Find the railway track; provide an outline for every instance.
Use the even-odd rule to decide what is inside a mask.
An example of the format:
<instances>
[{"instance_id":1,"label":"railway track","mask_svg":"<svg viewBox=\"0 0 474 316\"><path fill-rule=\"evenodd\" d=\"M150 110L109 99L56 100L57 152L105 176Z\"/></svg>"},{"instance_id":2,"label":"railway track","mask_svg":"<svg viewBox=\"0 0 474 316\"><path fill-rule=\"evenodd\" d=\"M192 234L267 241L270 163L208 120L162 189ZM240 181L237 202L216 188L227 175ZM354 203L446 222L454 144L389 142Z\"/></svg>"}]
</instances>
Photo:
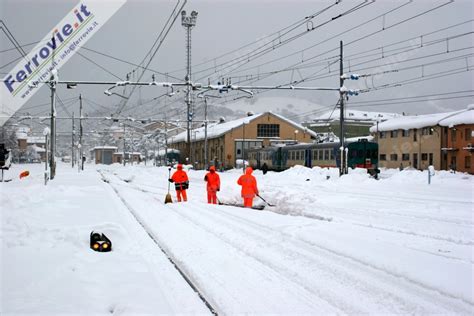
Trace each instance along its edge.
<instances>
[{"instance_id":1,"label":"railway track","mask_svg":"<svg viewBox=\"0 0 474 316\"><path fill-rule=\"evenodd\" d=\"M124 205L150 238L154 242L169 261L195 293L198 295L201 300L213 315L219 315L216 308L212 305L206 297L204 293L200 290L198 286L192 279L186 271L162 244L156 236L151 231L133 208L123 197L110 181L104 174L101 170L98 170L99 173L103 182L107 183L113 190ZM139 190L145 193L154 193L149 191L143 190ZM127 182L116 175L114 176L125 182Z\"/></svg>"}]
</instances>

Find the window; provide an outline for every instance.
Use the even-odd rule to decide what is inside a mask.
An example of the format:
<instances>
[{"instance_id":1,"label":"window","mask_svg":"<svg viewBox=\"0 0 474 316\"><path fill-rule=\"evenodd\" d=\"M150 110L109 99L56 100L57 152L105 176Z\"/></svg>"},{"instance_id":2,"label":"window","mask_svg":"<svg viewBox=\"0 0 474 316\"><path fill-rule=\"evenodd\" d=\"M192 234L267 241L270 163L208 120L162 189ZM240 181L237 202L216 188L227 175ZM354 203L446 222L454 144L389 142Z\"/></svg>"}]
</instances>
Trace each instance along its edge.
<instances>
[{"instance_id":1,"label":"window","mask_svg":"<svg viewBox=\"0 0 474 316\"><path fill-rule=\"evenodd\" d=\"M380 159L378 160L382 161L386 161L386 154L380 154Z\"/></svg>"},{"instance_id":2,"label":"window","mask_svg":"<svg viewBox=\"0 0 474 316\"><path fill-rule=\"evenodd\" d=\"M380 136L379 134L380 138L386 138L386 132L380 132L380 134L379 132Z\"/></svg>"},{"instance_id":3,"label":"window","mask_svg":"<svg viewBox=\"0 0 474 316\"><path fill-rule=\"evenodd\" d=\"M428 160L428 154L426 153L422 153L421 156L421 160L424 161Z\"/></svg>"},{"instance_id":4,"label":"window","mask_svg":"<svg viewBox=\"0 0 474 316\"><path fill-rule=\"evenodd\" d=\"M329 160L329 155L330 157L329 153L329 150L324 150L324 160Z\"/></svg>"},{"instance_id":5,"label":"window","mask_svg":"<svg viewBox=\"0 0 474 316\"><path fill-rule=\"evenodd\" d=\"M278 124L257 124L257 137L280 137L280 125Z\"/></svg>"},{"instance_id":6,"label":"window","mask_svg":"<svg viewBox=\"0 0 474 316\"><path fill-rule=\"evenodd\" d=\"M414 129L413 136L413 141L415 141L416 143L417 139L417 129Z\"/></svg>"},{"instance_id":7,"label":"window","mask_svg":"<svg viewBox=\"0 0 474 316\"><path fill-rule=\"evenodd\" d=\"M465 131L465 139L466 141L470 141L472 136L471 134L471 130L470 128L466 128Z\"/></svg>"},{"instance_id":8,"label":"window","mask_svg":"<svg viewBox=\"0 0 474 316\"><path fill-rule=\"evenodd\" d=\"M330 152L330 160L334 160L335 159L334 155L334 151L333 150L329 150Z\"/></svg>"},{"instance_id":9,"label":"window","mask_svg":"<svg viewBox=\"0 0 474 316\"><path fill-rule=\"evenodd\" d=\"M408 130L402 130L402 137L409 137L410 131Z\"/></svg>"},{"instance_id":10,"label":"window","mask_svg":"<svg viewBox=\"0 0 474 316\"><path fill-rule=\"evenodd\" d=\"M451 141L454 142L456 141L456 129L454 128L452 129L451 130Z\"/></svg>"},{"instance_id":11,"label":"window","mask_svg":"<svg viewBox=\"0 0 474 316\"><path fill-rule=\"evenodd\" d=\"M471 167L471 156L465 156L465 167L466 169L470 169Z\"/></svg>"},{"instance_id":12,"label":"window","mask_svg":"<svg viewBox=\"0 0 474 316\"><path fill-rule=\"evenodd\" d=\"M397 161L398 159L398 155L396 154L391 154L390 156L390 160L393 161Z\"/></svg>"},{"instance_id":13,"label":"window","mask_svg":"<svg viewBox=\"0 0 474 316\"><path fill-rule=\"evenodd\" d=\"M390 132L391 138L397 138L398 136L398 130L394 130Z\"/></svg>"},{"instance_id":14,"label":"window","mask_svg":"<svg viewBox=\"0 0 474 316\"><path fill-rule=\"evenodd\" d=\"M422 129L422 135L433 135L433 129L430 127L426 127Z\"/></svg>"},{"instance_id":15,"label":"window","mask_svg":"<svg viewBox=\"0 0 474 316\"><path fill-rule=\"evenodd\" d=\"M410 155L409 153L406 153L402 154L402 160L405 161L409 161L410 159Z\"/></svg>"}]
</instances>

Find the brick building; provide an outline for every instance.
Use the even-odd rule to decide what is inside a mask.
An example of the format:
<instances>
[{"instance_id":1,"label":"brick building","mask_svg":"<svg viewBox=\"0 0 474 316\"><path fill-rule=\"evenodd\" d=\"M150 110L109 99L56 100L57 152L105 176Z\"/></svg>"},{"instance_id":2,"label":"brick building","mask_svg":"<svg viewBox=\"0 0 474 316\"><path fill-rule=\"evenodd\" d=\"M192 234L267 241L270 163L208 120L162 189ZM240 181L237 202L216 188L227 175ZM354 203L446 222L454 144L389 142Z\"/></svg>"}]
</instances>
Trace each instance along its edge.
<instances>
[{"instance_id":1,"label":"brick building","mask_svg":"<svg viewBox=\"0 0 474 316\"><path fill-rule=\"evenodd\" d=\"M472 133L474 121L474 106L469 106L467 109L453 112L401 117L391 119L373 126L370 130L379 145L379 166L388 168L411 167L422 170L426 169L429 165L433 165L437 170L446 170L455 166L457 170L464 171L472 173L471 159L472 153Z\"/></svg>"}]
</instances>

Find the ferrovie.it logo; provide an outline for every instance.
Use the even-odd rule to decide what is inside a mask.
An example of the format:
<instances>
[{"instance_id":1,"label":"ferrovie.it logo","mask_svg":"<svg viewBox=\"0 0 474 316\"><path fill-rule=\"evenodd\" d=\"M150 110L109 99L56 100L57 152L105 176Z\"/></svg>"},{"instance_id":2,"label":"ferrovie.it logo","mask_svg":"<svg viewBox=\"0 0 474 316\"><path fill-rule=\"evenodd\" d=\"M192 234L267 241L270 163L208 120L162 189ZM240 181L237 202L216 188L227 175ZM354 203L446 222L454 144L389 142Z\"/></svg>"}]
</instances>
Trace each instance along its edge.
<instances>
[{"instance_id":1,"label":"ferrovie.it logo","mask_svg":"<svg viewBox=\"0 0 474 316\"><path fill-rule=\"evenodd\" d=\"M91 37L95 34L98 30L127 0L84 0L77 4L74 8L57 26L43 38L36 47L32 49L28 55L24 58L4 77L0 90L1 103L0 120L0 126L10 117L31 97L38 91L44 81L49 79L53 69L59 69L74 53L78 49Z\"/></svg>"}]
</instances>

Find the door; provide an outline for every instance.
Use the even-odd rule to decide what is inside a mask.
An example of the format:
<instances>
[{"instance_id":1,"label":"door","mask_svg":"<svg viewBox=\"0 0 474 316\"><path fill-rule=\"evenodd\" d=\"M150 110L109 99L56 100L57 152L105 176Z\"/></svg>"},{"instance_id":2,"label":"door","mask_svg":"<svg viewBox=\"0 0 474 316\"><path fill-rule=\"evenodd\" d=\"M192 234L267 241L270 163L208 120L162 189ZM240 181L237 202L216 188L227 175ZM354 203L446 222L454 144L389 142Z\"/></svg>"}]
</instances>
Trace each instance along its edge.
<instances>
[{"instance_id":1,"label":"door","mask_svg":"<svg viewBox=\"0 0 474 316\"><path fill-rule=\"evenodd\" d=\"M418 155L419 154L415 153L413 155L413 168L418 169Z\"/></svg>"},{"instance_id":2,"label":"door","mask_svg":"<svg viewBox=\"0 0 474 316\"><path fill-rule=\"evenodd\" d=\"M110 151L103 151L102 154L102 163L105 164L109 165L112 164L112 152Z\"/></svg>"},{"instance_id":3,"label":"door","mask_svg":"<svg viewBox=\"0 0 474 316\"><path fill-rule=\"evenodd\" d=\"M312 154L311 156L312 152L311 149L306 149L305 152L305 166L309 168L313 167L312 166Z\"/></svg>"}]
</instances>

